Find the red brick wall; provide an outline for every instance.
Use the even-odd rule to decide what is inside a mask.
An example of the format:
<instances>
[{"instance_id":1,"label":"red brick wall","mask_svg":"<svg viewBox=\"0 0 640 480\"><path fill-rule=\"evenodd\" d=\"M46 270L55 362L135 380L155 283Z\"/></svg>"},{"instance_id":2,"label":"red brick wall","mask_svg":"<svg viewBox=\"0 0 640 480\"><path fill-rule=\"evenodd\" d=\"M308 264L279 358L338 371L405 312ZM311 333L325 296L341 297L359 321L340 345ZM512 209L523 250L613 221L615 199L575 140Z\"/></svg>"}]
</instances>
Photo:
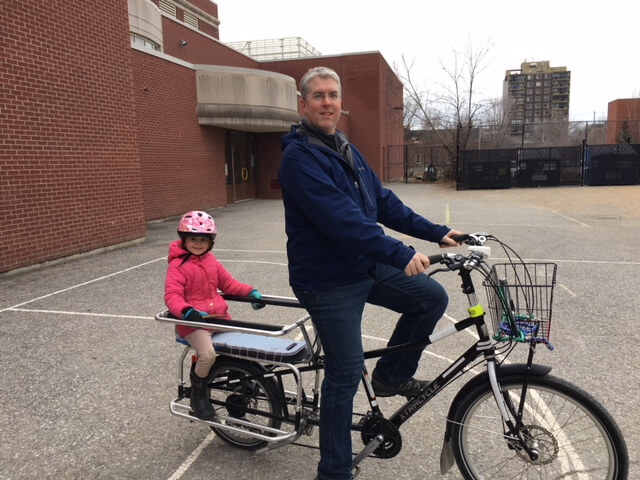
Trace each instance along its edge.
<instances>
[{"instance_id":1,"label":"red brick wall","mask_svg":"<svg viewBox=\"0 0 640 480\"><path fill-rule=\"evenodd\" d=\"M258 191L258 197L265 199L279 199L282 197L280 188L277 179L277 175L281 154L281 138L288 132L278 132L276 133L267 133L256 135L256 160Z\"/></svg>"},{"instance_id":2,"label":"red brick wall","mask_svg":"<svg viewBox=\"0 0 640 480\"><path fill-rule=\"evenodd\" d=\"M139 146L143 175L142 184L145 218L149 220L182 214L193 209L204 209L226 205L224 129L198 125L195 74L194 70L139 51L134 51L135 100L138 118Z\"/></svg>"},{"instance_id":3,"label":"red brick wall","mask_svg":"<svg viewBox=\"0 0 640 480\"><path fill-rule=\"evenodd\" d=\"M200 9L218 19L218 5L210 0L190 0L190 3L194 6Z\"/></svg>"},{"instance_id":4,"label":"red brick wall","mask_svg":"<svg viewBox=\"0 0 640 480\"><path fill-rule=\"evenodd\" d=\"M616 144L622 141L629 141L629 143L640 143L640 98L630 98L626 99L617 99L608 103L607 143L612 144Z\"/></svg>"},{"instance_id":5,"label":"red brick wall","mask_svg":"<svg viewBox=\"0 0 640 480\"><path fill-rule=\"evenodd\" d=\"M223 65L247 68L260 68L258 62L242 54L183 25L173 19L163 16L162 20L163 36L163 52L169 55L194 64L207 65ZM180 40L187 41L187 46L180 46Z\"/></svg>"},{"instance_id":6,"label":"red brick wall","mask_svg":"<svg viewBox=\"0 0 640 480\"><path fill-rule=\"evenodd\" d=\"M0 181L1 197L0 220L0 272L143 237L145 233L140 177L140 167L135 130L135 114L132 108L132 77L127 2L43 2L39 0L22 0L18 2L3 2L0 17L0 29L3 39L0 45L0 143Z\"/></svg>"},{"instance_id":7,"label":"red brick wall","mask_svg":"<svg viewBox=\"0 0 640 480\"><path fill-rule=\"evenodd\" d=\"M218 19L218 6L210 0L188 0L192 5L217 19ZM200 31L213 37L219 40L219 29L214 25L212 25L205 21L199 20L198 24L198 28ZM176 6L176 18L182 21L184 20L184 9L177 5ZM159 0L150 0L157 6L159 5Z\"/></svg>"}]
</instances>

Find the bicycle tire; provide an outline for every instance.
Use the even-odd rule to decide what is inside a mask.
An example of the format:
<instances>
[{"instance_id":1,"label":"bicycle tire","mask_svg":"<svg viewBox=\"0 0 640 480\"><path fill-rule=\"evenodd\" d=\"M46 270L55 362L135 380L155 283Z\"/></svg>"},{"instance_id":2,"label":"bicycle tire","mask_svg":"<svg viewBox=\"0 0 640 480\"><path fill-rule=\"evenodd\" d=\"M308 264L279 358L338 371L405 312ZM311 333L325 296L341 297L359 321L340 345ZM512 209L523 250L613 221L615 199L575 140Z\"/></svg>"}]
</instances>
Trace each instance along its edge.
<instances>
[{"instance_id":1,"label":"bicycle tire","mask_svg":"<svg viewBox=\"0 0 640 480\"><path fill-rule=\"evenodd\" d=\"M262 366L248 361L219 356L211 369L210 378L210 383L223 382L219 387L213 387L210 394L216 415L236 418L266 427L279 428L282 422L280 418L284 410L281 398L278 394L278 387L274 379L261 377L265 370ZM247 450L256 450L268 445L268 441L257 439L250 435L218 427L210 426L216 435L225 442L237 448ZM242 382L236 381L248 376L256 376L253 380ZM227 383L224 379L231 379L235 382ZM230 423L221 419L221 423ZM252 429L246 427L247 433Z\"/></svg>"},{"instance_id":2,"label":"bicycle tire","mask_svg":"<svg viewBox=\"0 0 640 480\"><path fill-rule=\"evenodd\" d=\"M488 381L477 383L460 402L451 417L451 445L456 463L465 480L541 479L573 479L626 480L628 475L628 452L621 431L605 408L585 391L557 377L547 376L530 376L525 407L523 414L523 423L530 437L535 439L539 445L540 457L534 462L523 449L509 446L503 432L502 421ZM522 375L508 375L499 379L503 392L508 392L513 404L517 406L522 393Z\"/></svg>"}]
</instances>

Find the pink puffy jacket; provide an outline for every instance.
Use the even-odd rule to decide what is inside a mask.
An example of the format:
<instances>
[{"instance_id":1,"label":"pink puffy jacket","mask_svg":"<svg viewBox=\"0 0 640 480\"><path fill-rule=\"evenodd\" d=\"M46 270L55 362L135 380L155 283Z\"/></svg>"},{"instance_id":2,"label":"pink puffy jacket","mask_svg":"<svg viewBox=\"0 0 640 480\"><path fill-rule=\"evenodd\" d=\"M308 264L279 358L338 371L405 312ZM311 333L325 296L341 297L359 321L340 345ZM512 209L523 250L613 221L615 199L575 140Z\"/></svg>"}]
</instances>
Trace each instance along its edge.
<instances>
[{"instance_id":1,"label":"pink puffy jacket","mask_svg":"<svg viewBox=\"0 0 640 480\"><path fill-rule=\"evenodd\" d=\"M255 287L237 281L224 267L211 252L200 256L189 256L185 262L185 258L190 254L182 247L182 240L176 240L170 244L168 258L169 264L165 284L164 302L174 316L181 318L183 309L190 306L197 310L213 314L224 315L228 319L232 319L228 312L228 305L217 290L229 294L243 296L247 296ZM194 328L182 325L176 325L176 332L183 337L192 332Z\"/></svg>"}]
</instances>

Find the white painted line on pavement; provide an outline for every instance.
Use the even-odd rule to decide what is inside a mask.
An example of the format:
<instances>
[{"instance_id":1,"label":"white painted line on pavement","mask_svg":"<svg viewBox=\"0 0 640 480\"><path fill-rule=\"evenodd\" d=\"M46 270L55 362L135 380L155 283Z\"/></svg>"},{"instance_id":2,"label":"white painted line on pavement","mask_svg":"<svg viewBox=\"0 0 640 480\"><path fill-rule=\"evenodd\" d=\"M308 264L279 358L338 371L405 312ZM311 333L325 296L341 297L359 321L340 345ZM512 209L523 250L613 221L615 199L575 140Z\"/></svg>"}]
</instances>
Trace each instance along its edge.
<instances>
[{"instance_id":1,"label":"white painted line on pavement","mask_svg":"<svg viewBox=\"0 0 640 480\"><path fill-rule=\"evenodd\" d=\"M213 440L215 436L213 432L210 432L207 436L189 456L177 470L170 476L168 480L178 480L182 477L203 451Z\"/></svg>"},{"instance_id":2,"label":"white painted line on pavement","mask_svg":"<svg viewBox=\"0 0 640 480\"><path fill-rule=\"evenodd\" d=\"M551 212L558 216L568 220L577 224L584 227L591 228L591 226L587 224L568 216L562 214L556 211L552 210L551 211Z\"/></svg>"},{"instance_id":3,"label":"white painted line on pavement","mask_svg":"<svg viewBox=\"0 0 640 480\"><path fill-rule=\"evenodd\" d=\"M155 317L144 316L124 315L120 315L101 313L85 312L63 311L40 309L34 309L14 307L11 307L6 310L14 311L38 313L59 314L69 315L84 316L109 317L111 318L134 319L153 320Z\"/></svg>"},{"instance_id":4,"label":"white painted line on pavement","mask_svg":"<svg viewBox=\"0 0 640 480\"><path fill-rule=\"evenodd\" d=\"M563 284L559 283L561 284L557 284L573 297L577 297L577 294L575 293Z\"/></svg>"},{"instance_id":5,"label":"white painted line on pavement","mask_svg":"<svg viewBox=\"0 0 640 480\"><path fill-rule=\"evenodd\" d=\"M161 257L138 265L103 276L72 286L38 297L26 301L0 310L0 312L7 310L11 310L33 302L75 289L76 288L94 283L135 269L162 260L166 260L166 257Z\"/></svg>"}]
</instances>

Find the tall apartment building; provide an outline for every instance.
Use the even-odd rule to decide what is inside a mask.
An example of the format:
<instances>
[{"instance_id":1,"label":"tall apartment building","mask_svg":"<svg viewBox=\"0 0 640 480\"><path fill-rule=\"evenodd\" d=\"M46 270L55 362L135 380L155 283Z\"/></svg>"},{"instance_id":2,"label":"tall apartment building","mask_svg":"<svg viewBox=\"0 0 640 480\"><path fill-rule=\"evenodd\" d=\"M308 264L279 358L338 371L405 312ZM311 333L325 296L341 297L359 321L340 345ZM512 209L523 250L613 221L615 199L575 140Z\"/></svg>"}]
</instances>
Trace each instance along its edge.
<instances>
[{"instance_id":1,"label":"tall apartment building","mask_svg":"<svg viewBox=\"0 0 640 480\"><path fill-rule=\"evenodd\" d=\"M551 67L549 61L538 61L536 62L522 62L520 69L507 70L505 76L503 84L503 98L505 113L515 133L522 131L521 125L561 121L567 121L569 117L570 79L571 72L565 67Z\"/></svg>"}]
</instances>

